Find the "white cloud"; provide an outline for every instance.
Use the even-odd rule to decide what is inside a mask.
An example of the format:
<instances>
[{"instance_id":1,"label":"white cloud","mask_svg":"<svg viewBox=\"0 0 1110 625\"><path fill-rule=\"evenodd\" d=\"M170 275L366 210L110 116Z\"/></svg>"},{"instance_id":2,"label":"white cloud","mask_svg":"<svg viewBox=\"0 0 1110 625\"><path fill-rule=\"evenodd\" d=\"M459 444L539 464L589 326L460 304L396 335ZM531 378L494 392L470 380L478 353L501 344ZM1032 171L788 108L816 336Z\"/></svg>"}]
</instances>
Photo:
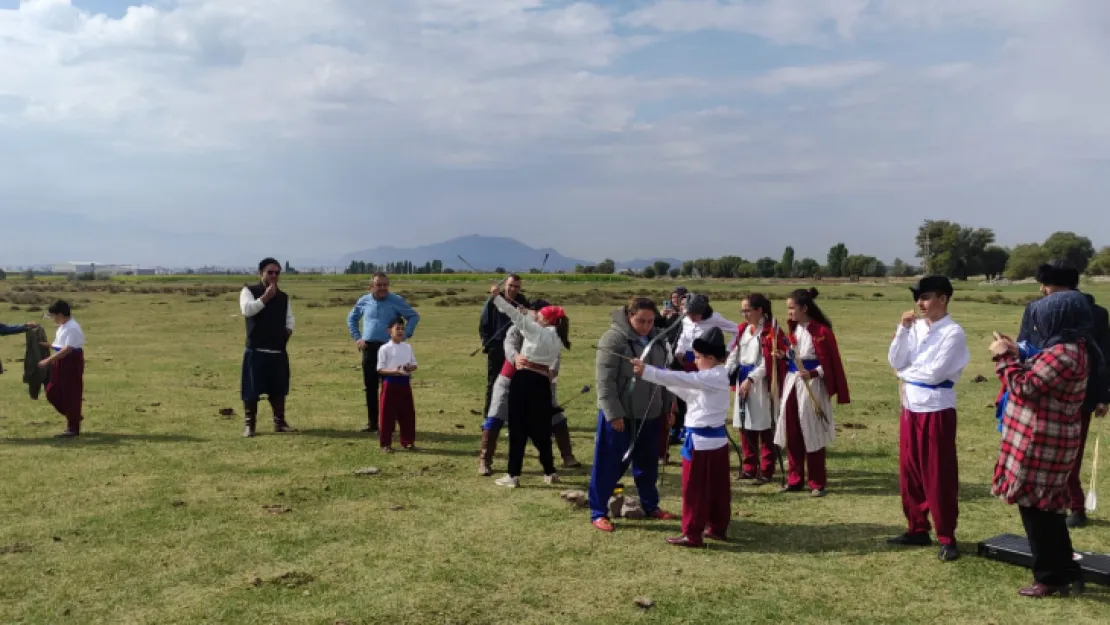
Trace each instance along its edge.
<instances>
[{"instance_id":1,"label":"white cloud","mask_svg":"<svg viewBox=\"0 0 1110 625\"><path fill-rule=\"evenodd\" d=\"M1035 198L1062 184L1074 206L1092 206L1110 190L1096 164L1110 156L1110 83L1098 79L1110 61L1110 2L1085 0L1063 3L999 0L873 0L694 1L662 0L625 12L615 4L518 0L181 0L128 8L119 19L89 13L64 0L31 0L0 14L0 209L0 217L44 209L82 216L102 237L76 231L68 241L98 258L104 248L192 255L236 254L219 237L256 228L267 228L259 253L274 245L314 257L371 245L381 218L403 210L421 217L387 235L398 246L489 229L582 256L645 256L630 247L648 240L682 255L736 252L734 234L720 228L704 251L653 226L682 208L729 224L743 212L768 229L788 211L816 224L793 245L829 246L828 237L847 237L881 255L905 254L913 238L874 234L921 220L907 206L1012 230L1014 237L1037 238ZM966 37L984 50L956 55L938 47L924 60L907 61L887 47L903 38ZM784 52L750 57L698 39L704 31L742 33ZM0 261L42 254L34 244L4 238ZM1006 202L1015 224L995 224L999 198L1029 183L1042 185ZM830 206L849 206L860 218L821 222ZM797 50L820 51L821 62L799 62ZM632 209L648 216L630 227L623 216ZM782 247L777 237L760 237L757 245ZM185 231L197 235L184 244L172 238ZM736 54L735 68L714 60ZM670 60L665 72L646 58ZM511 217L509 211L529 210L528 219ZM204 247L205 232L221 243ZM669 54L699 48L695 57Z\"/></svg>"}]
</instances>

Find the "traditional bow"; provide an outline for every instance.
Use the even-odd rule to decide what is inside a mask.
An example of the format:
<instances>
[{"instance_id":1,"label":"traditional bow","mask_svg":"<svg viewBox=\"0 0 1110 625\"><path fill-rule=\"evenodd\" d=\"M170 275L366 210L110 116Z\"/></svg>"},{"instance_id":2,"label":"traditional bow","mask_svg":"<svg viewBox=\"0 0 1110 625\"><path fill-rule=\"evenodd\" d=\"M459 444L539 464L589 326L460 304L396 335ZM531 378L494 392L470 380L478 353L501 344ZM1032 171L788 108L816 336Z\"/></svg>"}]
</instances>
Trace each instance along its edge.
<instances>
[{"instance_id":1,"label":"traditional bow","mask_svg":"<svg viewBox=\"0 0 1110 625\"><path fill-rule=\"evenodd\" d=\"M639 419L640 423L630 442L629 448L622 458L622 463L628 463L631 457L641 432L646 424L647 416L661 385L656 383L644 412ZM654 337L645 347L640 356L640 360L644 360L649 354L656 342L665 337L681 324L687 315L683 311L677 319ZM630 398L635 386L637 376L633 376L630 380L628 386L628 391ZM673 356L668 349L667 359L664 364L669 365Z\"/></svg>"}]
</instances>

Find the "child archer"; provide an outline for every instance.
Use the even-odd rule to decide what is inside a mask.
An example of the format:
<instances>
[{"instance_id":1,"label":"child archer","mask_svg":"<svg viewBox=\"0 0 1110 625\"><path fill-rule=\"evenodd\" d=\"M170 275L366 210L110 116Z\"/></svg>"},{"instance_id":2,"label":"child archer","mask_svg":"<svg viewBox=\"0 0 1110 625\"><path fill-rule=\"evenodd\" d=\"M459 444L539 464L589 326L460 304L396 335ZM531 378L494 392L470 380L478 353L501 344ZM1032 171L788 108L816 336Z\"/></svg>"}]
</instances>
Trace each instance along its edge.
<instances>
[{"instance_id":1,"label":"child archer","mask_svg":"<svg viewBox=\"0 0 1110 625\"><path fill-rule=\"evenodd\" d=\"M405 319L399 316L391 321L388 328L391 340L380 348L378 354L378 374L383 377L383 387L380 397L379 412L380 416L379 439L382 452L393 453L392 438L395 425L399 425L401 444L404 449L415 452L415 415L414 402L411 387L411 374L417 370L417 362L411 345L404 341L405 329Z\"/></svg>"},{"instance_id":2,"label":"child archer","mask_svg":"<svg viewBox=\"0 0 1110 625\"><path fill-rule=\"evenodd\" d=\"M640 360L633 360L634 372L648 382L665 386L667 390L686 401L688 408L685 424L685 437L682 449L682 535L665 539L670 545L696 547L703 545L703 535L718 540L727 540L731 499L729 456L725 426L731 397L728 373L724 365L727 355L723 334L719 328L711 328L701 337L693 340L695 370L690 372L671 371L647 366Z\"/></svg>"}]
</instances>

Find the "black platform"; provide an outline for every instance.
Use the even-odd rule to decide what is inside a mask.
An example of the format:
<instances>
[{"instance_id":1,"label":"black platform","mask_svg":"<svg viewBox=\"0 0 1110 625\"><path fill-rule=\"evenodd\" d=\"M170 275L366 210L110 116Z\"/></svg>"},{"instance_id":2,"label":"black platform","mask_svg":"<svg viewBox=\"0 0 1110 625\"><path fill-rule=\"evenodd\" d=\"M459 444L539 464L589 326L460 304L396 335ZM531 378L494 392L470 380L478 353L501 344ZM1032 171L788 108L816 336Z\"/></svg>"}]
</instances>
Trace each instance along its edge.
<instances>
[{"instance_id":1,"label":"black platform","mask_svg":"<svg viewBox=\"0 0 1110 625\"><path fill-rule=\"evenodd\" d=\"M1032 556L1026 537L1010 534L1003 534L978 543L978 555L985 558L1013 564L1032 569ZM1078 560L1086 582L1110 586L1110 555L1088 552L1076 551L1075 556Z\"/></svg>"}]
</instances>

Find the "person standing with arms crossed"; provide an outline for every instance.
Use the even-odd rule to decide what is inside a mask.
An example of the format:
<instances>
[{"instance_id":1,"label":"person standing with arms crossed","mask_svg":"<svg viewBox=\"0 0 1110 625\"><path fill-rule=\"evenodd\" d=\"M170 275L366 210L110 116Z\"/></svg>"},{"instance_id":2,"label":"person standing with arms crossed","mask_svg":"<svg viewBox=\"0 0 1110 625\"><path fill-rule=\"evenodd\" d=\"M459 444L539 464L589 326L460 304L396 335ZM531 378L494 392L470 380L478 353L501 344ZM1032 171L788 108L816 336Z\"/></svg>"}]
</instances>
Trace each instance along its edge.
<instances>
[{"instance_id":1,"label":"person standing with arms crossed","mask_svg":"<svg viewBox=\"0 0 1110 625\"><path fill-rule=\"evenodd\" d=\"M953 289L949 280L942 276L927 276L910 289L923 316L920 320L913 309L904 313L888 352L888 361L904 385L901 401L899 465L903 510L908 522L908 532L888 540L891 545L930 546L928 514L932 515L940 548L938 558L942 561L954 561L960 556L954 535L957 523L959 486L956 441L957 418L955 385L970 361L965 332L949 315L948 308Z\"/></svg>"},{"instance_id":2,"label":"person standing with arms crossed","mask_svg":"<svg viewBox=\"0 0 1110 625\"><path fill-rule=\"evenodd\" d=\"M350 334L362 356L362 365L367 411L367 425L361 432L377 432L379 428L379 390L378 355L381 347L391 340L388 329L390 322L399 316L405 320L404 341L410 340L420 319L419 315L401 296L391 293L389 278L385 273L379 272L372 276L369 292L358 300L346 318Z\"/></svg>"},{"instance_id":3,"label":"person standing with arms crossed","mask_svg":"<svg viewBox=\"0 0 1110 625\"><path fill-rule=\"evenodd\" d=\"M482 413L483 420L489 415L494 386L506 360L506 353L504 349L504 339L512 323L508 316L499 311L490 297L483 309L480 317L479 332L483 352L487 357L487 380L484 407ZM503 295L504 299L513 304L519 309L528 308L530 302L521 294L522 282L518 274L510 274L505 284Z\"/></svg>"}]
</instances>

